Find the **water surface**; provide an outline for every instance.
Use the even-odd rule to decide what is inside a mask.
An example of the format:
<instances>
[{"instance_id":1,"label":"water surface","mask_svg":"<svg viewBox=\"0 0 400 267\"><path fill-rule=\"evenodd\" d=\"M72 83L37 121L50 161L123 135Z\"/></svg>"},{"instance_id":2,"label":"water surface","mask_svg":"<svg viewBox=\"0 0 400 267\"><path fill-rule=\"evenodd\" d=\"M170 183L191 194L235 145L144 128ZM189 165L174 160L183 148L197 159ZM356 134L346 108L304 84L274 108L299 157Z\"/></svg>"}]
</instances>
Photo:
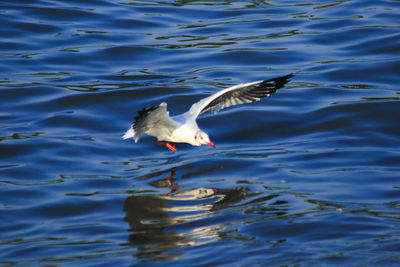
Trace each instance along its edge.
<instances>
[{"instance_id":1,"label":"water surface","mask_svg":"<svg viewBox=\"0 0 400 267\"><path fill-rule=\"evenodd\" d=\"M0 5L0 204L0 263L5 266L53 265L58 266L200 265L253 266L397 265L400 260L400 181L399 75L400 65L400 1L210 1L100 1L5 0ZM217 149L179 144L175 153L156 145L151 137L143 137L138 144L120 139L138 109L167 101L171 115L187 110L193 102L232 85L281 76L290 73L296 74L287 85L269 98L253 104L237 106L199 119L199 126L208 133Z\"/></svg>"}]
</instances>

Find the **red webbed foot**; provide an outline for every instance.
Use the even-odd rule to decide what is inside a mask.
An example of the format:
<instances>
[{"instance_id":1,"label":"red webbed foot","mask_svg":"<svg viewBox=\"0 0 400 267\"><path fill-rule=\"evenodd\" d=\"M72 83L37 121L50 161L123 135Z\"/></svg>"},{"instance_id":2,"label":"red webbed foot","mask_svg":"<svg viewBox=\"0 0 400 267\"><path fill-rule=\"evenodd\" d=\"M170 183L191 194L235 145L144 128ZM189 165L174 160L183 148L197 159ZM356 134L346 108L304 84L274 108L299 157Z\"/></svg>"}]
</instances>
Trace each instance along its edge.
<instances>
[{"instance_id":1,"label":"red webbed foot","mask_svg":"<svg viewBox=\"0 0 400 267\"><path fill-rule=\"evenodd\" d=\"M164 145L173 152L177 151L176 150L175 145L174 143L166 142L161 142L157 140L156 143L158 145Z\"/></svg>"}]
</instances>

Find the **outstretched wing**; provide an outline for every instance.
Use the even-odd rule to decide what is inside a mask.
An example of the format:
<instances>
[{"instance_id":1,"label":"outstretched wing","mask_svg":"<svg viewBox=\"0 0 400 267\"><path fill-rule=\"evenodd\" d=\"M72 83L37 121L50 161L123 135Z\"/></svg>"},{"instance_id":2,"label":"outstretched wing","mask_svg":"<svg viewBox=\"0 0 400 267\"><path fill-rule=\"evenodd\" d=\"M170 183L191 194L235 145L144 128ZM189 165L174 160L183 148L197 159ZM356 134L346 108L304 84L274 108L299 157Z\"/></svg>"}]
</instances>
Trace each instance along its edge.
<instances>
[{"instance_id":1,"label":"outstretched wing","mask_svg":"<svg viewBox=\"0 0 400 267\"><path fill-rule=\"evenodd\" d=\"M231 106L245 103L249 103L260 100L261 98L266 97L275 92L286 84L293 75L292 73L288 75L284 76L267 80L248 83L236 85L223 90L199 101L199 102L193 104L189 111L189 116L195 118L200 115L209 111L216 112L220 110Z\"/></svg>"},{"instance_id":2,"label":"outstretched wing","mask_svg":"<svg viewBox=\"0 0 400 267\"><path fill-rule=\"evenodd\" d=\"M162 103L158 106L154 106L149 108L145 108L137 112L138 114L134 119L134 123L126 132L123 136L122 139L134 138L136 143L142 135L146 133L159 139L163 139L164 136L169 136L179 125L174 121L170 118L167 109L167 103Z\"/></svg>"}]
</instances>

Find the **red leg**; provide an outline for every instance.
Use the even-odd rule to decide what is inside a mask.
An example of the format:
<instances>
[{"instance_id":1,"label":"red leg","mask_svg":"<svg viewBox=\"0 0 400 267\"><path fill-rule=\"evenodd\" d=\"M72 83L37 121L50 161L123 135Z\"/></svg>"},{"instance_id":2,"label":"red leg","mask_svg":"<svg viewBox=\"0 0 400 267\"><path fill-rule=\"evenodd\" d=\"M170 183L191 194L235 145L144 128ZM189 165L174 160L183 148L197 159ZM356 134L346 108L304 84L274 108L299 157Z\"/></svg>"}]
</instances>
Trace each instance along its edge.
<instances>
[{"instance_id":1,"label":"red leg","mask_svg":"<svg viewBox=\"0 0 400 267\"><path fill-rule=\"evenodd\" d=\"M157 140L156 139L156 144L159 145L164 145L169 149L174 152L176 151L175 145L173 143L165 142L161 142Z\"/></svg>"},{"instance_id":2,"label":"red leg","mask_svg":"<svg viewBox=\"0 0 400 267\"><path fill-rule=\"evenodd\" d=\"M170 149L171 151L175 152L176 151L175 144L171 143L168 143L167 141L166 146L166 147Z\"/></svg>"}]
</instances>

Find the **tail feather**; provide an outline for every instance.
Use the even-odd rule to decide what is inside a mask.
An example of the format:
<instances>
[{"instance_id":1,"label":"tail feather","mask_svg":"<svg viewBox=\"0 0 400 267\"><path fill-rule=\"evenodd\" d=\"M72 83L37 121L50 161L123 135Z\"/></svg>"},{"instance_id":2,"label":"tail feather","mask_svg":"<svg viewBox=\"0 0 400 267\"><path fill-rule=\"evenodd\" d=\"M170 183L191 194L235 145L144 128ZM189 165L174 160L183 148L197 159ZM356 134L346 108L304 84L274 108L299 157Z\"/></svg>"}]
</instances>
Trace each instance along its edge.
<instances>
[{"instance_id":1,"label":"tail feather","mask_svg":"<svg viewBox=\"0 0 400 267\"><path fill-rule=\"evenodd\" d=\"M125 133L122 137L123 139L134 138L135 136L135 132L133 128L131 126Z\"/></svg>"}]
</instances>

